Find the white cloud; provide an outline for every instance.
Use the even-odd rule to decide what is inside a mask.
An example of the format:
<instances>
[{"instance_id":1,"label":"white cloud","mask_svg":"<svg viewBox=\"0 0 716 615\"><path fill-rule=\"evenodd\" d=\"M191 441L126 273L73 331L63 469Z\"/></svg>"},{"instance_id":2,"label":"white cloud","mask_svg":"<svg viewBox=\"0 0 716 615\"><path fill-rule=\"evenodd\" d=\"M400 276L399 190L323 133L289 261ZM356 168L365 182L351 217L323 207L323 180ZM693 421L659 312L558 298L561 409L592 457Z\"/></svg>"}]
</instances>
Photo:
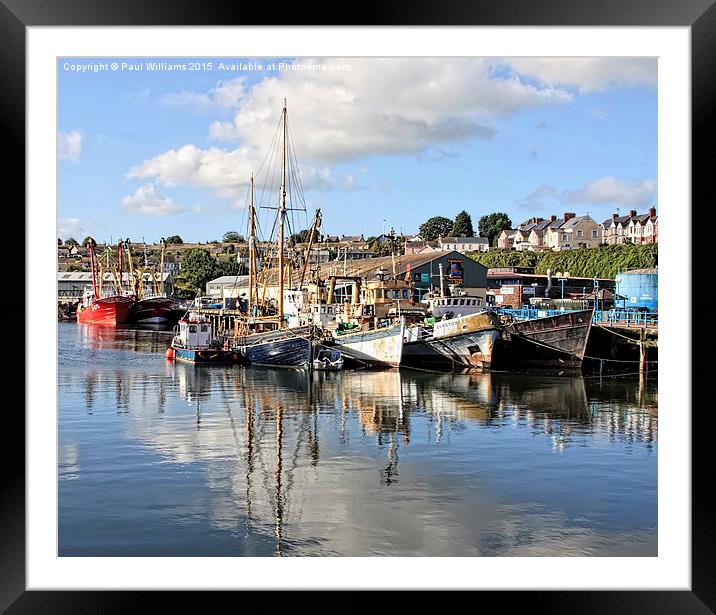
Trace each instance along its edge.
<instances>
[{"instance_id":1,"label":"white cloud","mask_svg":"<svg viewBox=\"0 0 716 615\"><path fill-rule=\"evenodd\" d=\"M509 58L504 61L517 73L537 80L543 84L554 86L571 86L583 93L603 90L615 87L646 86L655 88L657 84L657 58L597 57L595 58Z\"/></svg>"},{"instance_id":2,"label":"white cloud","mask_svg":"<svg viewBox=\"0 0 716 615\"><path fill-rule=\"evenodd\" d=\"M139 187L133 195L124 197L122 201L124 208L129 212L142 214L163 216L184 211L184 209L173 202L171 198L162 196L157 193L154 186L149 184Z\"/></svg>"},{"instance_id":3,"label":"white cloud","mask_svg":"<svg viewBox=\"0 0 716 615\"><path fill-rule=\"evenodd\" d=\"M257 174L276 133L284 98L288 100L289 123L305 189L349 188L345 181L332 179L332 165L341 161L356 160L373 155L421 153L471 139L491 139L498 133L491 123L499 116L509 115L528 107L571 102L573 95L566 87L584 92L616 86L656 85L656 60L628 58L529 58L523 59L455 58L353 58L349 59L301 59L302 66L328 64L349 66L349 70L289 70L264 79L248 90L242 78L219 83L206 93L182 92L164 96L163 104L190 105L200 108L236 108L232 121L214 121L208 129L211 139L237 142L236 148L200 148L192 143L160 154L129 169L128 177L155 181L165 186L190 185L213 189L217 195L236 200L245 189L251 171Z\"/></svg>"},{"instance_id":4,"label":"white cloud","mask_svg":"<svg viewBox=\"0 0 716 615\"><path fill-rule=\"evenodd\" d=\"M160 104L168 106L191 106L199 110L207 110L215 107L224 108L234 108L243 97L245 92L244 78L240 77L232 80L224 81L219 81L214 88L205 93L199 93L191 91L184 91L164 94L160 99Z\"/></svg>"},{"instance_id":5,"label":"white cloud","mask_svg":"<svg viewBox=\"0 0 716 615\"><path fill-rule=\"evenodd\" d=\"M305 189L345 187L345 182L331 180L331 164L378 154L418 153L433 146L475 138L492 139L497 131L489 124L492 118L513 113L526 107L571 101L571 94L558 88L525 84L518 77L496 75L491 59L393 59L301 60L303 65L332 63L350 65L350 71L285 71L277 76L265 79L246 92L241 80L224 83L205 94L183 92L166 99L164 104L178 104L238 106L233 121L216 121L208 128L211 139L239 142L235 149L201 149L192 144L165 152L130 169L128 177L155 180L167 186L184 184L212 188L220 195L235 199L252 171L257 172L276 133L284 98L288 99L288 118Z\"/></svg>"},{"instance_id":6,"label":"white cloud","mask_svg":"<svg viewBox=\"0 0 716 615\"><path fill-rule=\"evenodd\" d=\"M610 176L586 184L577 191L565 191L561 197L564 203L571 204L602 204L632 206L644 206L652 204L656 198L657 188L657 180L648 178L634 181L623 181Z\"/></svg>"},{"instance_id":7,"label":"white cloud","mask_svg":"<svg viewBox=\"0 0 716 615\"><path fill-rule=\"evenodd\" d=\"M261 155L258 150L243 146L233 150L214 148L204 150L192 145L186 145L178 149L165 152L130 169L126 176L137 179L155 179L165 186L188 185L213 189L219 197L236 198L242 194L252 172L258 171L261 166ZM303 165L301 169L301 182L304 189L328 189L333 185L330 167L313 167ZM257 177L256 191L262 190L261 179Z\"/></svg>"},{"instance_id":8,"label":"white cloud","mask_svg":"<svg viewBox=\"0 0 716 615\"><path fill-rule=\"evenodd\" d=\"M83 237L77 236L86 233L86 230L83 223L77 218L66 218L58 220L58 227L57 232L59 238L66 239L72 237L79 241L82 241Z\"/></svg>"},{"instance_id":9,"label":"white cloud","mask_svg":"<svg viewBox=\"0 0 716 615\"><path fill-rule=\"evenodd\" d=\"M73 162L77 162L80 157L82 149L82 133L76 130L71 130L68 132L57 132L57 153L59 160L67 160Z\"/></svg>"},{"instance_id":10,"label":"white cloud","mask_svg":"<svg viewBox=\"0 0 716 615\"><path fill-rule=\"evenodd\" d=\"M325 162L352 159L374 154L414 153L433 145L475 138L491 139L497 131L489 125L489 118L510 114L522 108L553 102L566 102L572 99L567 92L551 87L540 87L524 83L516 77L495 75L492 60L479 58L447 59L380 58L376 59L332 59L333 63L350 65L350 71L288 71L258 83L246 96L231 122L214 122L210 128L210 137L221 140L236 140L250 147L264 150L273 136L284 97L288 99L289 118L298 151L304 159ZM325 64L328 60L304 59L301 64Z\"/></svg>"}]
</instances>

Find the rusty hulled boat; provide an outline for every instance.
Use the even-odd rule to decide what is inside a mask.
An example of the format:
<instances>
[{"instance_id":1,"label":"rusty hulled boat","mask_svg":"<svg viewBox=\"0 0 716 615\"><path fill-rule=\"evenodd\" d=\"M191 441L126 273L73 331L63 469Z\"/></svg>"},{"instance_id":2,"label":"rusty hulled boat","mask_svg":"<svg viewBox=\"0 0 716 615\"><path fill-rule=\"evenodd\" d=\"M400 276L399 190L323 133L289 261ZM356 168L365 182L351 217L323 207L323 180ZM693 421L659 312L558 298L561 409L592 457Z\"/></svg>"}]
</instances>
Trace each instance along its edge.
<instances>
[{"instance_id":1,"label":"rusty hulled boat","mask_svg":"<svg viewBox=\"0 0 716 615\"><path fill-rule=\"evenodd\" d=\"M495 369L508 370L581 369L592 322L593 311L589 309L533 319L507 322L504 327L502 336L495 350Z\"/></svg>"},{"instance_id":2,"label":"rusty hulled boat","mask_svg":"<svg viewBox=\"0 0 716 615\"><path fill-rule=\"evenodd\" d=\"M498 315L488 309L471 314L435 321L431 328L421 327L411 327L408 332L404 349L404 364L408 366L420 367L426 364L445 367L489 370L492 366L492 357L495 344L501 335L501 322Z\"/></svg>"}]
</instances>

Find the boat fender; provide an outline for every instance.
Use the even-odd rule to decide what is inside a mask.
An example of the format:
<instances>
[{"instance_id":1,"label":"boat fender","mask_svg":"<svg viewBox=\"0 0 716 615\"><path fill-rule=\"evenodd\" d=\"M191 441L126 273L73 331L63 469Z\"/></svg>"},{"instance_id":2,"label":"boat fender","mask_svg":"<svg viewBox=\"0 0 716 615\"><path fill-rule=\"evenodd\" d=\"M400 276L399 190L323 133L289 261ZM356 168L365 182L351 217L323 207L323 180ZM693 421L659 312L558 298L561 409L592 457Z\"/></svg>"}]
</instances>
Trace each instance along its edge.
<instances>
[{"instance_id":1,"label":"boat fender","mask_svg":"<svg viewBox=\"0 0 716 615\"><path fill-rule=\"evenodd\" d=\"M236 361L238 358L236 354L234 352L232 355L232 360Z\"/></svg>"},{"instance_id":2,"label":"boat fender","mask_svg":"<svg viewBox=\"0 0 716 615\"><path fill-rule=\"evenodd\" d=\"M165 355L166 359L169 360L173 360L174 358L174 352L173 348L169 347L166 352Z\"/></svg>"}]
</instances>

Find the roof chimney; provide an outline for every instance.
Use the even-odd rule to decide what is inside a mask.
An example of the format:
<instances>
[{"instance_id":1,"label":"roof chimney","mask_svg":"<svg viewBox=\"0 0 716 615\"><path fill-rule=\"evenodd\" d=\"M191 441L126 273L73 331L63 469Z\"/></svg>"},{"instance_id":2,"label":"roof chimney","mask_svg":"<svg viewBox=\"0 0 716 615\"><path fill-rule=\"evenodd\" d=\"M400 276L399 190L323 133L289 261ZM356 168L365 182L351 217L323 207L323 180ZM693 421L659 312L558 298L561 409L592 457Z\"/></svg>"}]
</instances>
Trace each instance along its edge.
<instances>
[{"instance_id":1,"label":"roof chimney","mask_svg":"<svg viewBox=\"0 0 716 615\"><path fill-rule=\"evenodd\" d=\"M576 215L575 213L569 212L565 212L564 214L564 218L565 222L570 219L574 218Z\"/></svg>"},{"instance_id":2,"label":"roof chimney","mask_svg":"<svg viewBox=\"0 0 716 615\"><path fill-rule=\"evenodd\" d=\"M552 222L556 221L556 215L551 215L550 217L550 221Z\"/></svg>"},{"instance_id":3,"label":"roof chimney","mask_svg":"<svg viewBox=\"0 0 716 615\"><path fill-rule=\"evenodd\" d=\"M619 217L617 212L612 214L612 219L615 220Z\"/></svg>"},{"instance_id":4,"label":"roof chimney","mask_svg":"<svg viewBox=\"0 0 716 615\"><path fill-rule=\"evenodd\" d=\"M656 209L655 207L651 207L650 209L649 207L649 216L651 217L655 217L656 215Z\"/></svg>"},{"instance_id":5,"label":"roof chimney","mask_svg":"<svg viewBox=\"0 0 716 615\"><path fill-rule=\"evenodd\" d=\"M630 217L635 217L637 215L637 211L635 210L630 210Z\"/></svg>"}]
</instances>

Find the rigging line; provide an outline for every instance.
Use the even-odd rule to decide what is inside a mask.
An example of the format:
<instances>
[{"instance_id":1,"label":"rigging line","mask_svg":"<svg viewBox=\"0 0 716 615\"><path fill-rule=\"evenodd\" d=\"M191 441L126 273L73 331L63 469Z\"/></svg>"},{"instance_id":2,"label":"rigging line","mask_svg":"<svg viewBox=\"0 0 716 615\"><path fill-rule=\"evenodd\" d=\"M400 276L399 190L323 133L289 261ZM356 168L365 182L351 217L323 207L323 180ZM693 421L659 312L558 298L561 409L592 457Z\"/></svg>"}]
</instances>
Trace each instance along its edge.
<instances>
[{"instance_id":1,"label":"rigging line","mask_svg":"<svg viewBox=\"0 0 716 615\"><path fill-rule=\"evenodd\" d=\"M263 162L259 171L256 176L261 178L261 171L267 158L269 163L266 169L266 175L264 176L264 181L259 200L258 207L261 207L267 184L270 178L274 177L275 160L278 150L278 138L280 133L281 123L280 118Z\"/></svg>"},{"instance_id":2,"label":"rigging line","mask_svg":"<svg viewBox=\"0 0 716 615\"><path fill-rule=\"evenodd\" d=\"M306 207L305 195L300 176L300 165L298 165L298 158L295 151L295 143L293 137L293 133L290 121L287 121L290 153L295 164L294 167L294 173L296 174L297 194L305 209Z\"/></svg>"},{"instance_id":3,"label":"rigging line","mask_svg":"<svg viewBox=\"0 0 716 615\"><path fill-rule=\"evenodd\" d=\"M274 190L273 183L275 176L275 170L277 162L278 144L274 146L275 138L271 146L271 157L264 180L257 208L262 209L266 207L262 204L266 195L266 189L268 184L268 198L273 194ZM267 220L267 214L263 215Z\"/></svg>"},{"instance_id":4,"label":"rigging line","mask_svg":"<svg viewBox=\"0 0 716 615\"><path fill-rule=\"evenodd\" d=\"M279 132L281 122L280 118L277 123L277 127L274 133L274 136L268 149L256 173L257 177L261 172L268 156L273 150L273 142L276 138Z\"/></svg>"}]
</instances>

